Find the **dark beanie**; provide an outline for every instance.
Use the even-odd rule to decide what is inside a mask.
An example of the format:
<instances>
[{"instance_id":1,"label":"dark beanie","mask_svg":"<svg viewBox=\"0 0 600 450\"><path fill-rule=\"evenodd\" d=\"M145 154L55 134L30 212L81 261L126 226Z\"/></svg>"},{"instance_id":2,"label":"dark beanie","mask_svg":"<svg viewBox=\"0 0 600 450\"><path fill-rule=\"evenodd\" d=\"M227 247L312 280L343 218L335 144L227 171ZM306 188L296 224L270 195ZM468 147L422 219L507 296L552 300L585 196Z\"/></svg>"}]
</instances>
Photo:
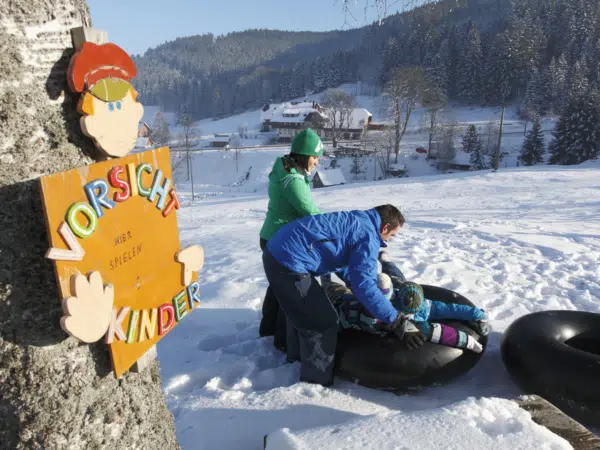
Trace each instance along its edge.
<instances>
[{"instance_id":1,"label":"dark beanie","mask_svg":"<svg viewBox=\"0 0 600 450\"><path fill-rule=\"evenodd\" d=\"M422 288L419 284L412 282L405 282L396 290L393 302L394 306L400 311L409 314L413 314L420 310L424 302L424 293Z\"/></svg>"}]
</instances>

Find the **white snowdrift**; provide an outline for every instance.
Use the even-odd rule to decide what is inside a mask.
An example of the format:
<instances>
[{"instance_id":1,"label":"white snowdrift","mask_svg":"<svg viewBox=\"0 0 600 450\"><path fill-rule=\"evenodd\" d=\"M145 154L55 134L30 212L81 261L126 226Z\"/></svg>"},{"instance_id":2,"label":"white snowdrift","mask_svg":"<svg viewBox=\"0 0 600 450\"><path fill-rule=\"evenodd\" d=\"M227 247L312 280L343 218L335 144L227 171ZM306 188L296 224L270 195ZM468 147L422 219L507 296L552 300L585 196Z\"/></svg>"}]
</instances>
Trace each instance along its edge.
<instances>
[{"instance_id":1,"label":"white snowdrift","mask_svg":"<svg viewBox=\"0 0 600 450\"><path fill-rule=\"evenodd\" d=\"M498 398L478 399L471 398L448 407L428 412L419 412L407 414L394 412L381 413L365 418L353 419L341 425L332 425L295 432L286 427L269 435L266 450L393 450L440 450L489 449L524 450L537 449L554 450L571 449L572 447L567 441L534 422L529 413L519 408L515 402Z\"/></svg>"}]
</instances>

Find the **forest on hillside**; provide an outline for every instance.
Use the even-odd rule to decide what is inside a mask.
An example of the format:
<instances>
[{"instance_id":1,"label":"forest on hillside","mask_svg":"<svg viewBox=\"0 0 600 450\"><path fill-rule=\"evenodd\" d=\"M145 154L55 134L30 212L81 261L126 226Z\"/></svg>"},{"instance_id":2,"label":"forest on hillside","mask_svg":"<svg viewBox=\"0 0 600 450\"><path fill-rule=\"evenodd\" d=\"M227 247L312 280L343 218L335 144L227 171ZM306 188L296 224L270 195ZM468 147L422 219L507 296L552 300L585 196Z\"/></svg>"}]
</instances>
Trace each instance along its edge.
<instances>
[{"instance_id":1,"label":"forest on hillside","mask_svg":"<svg viewBox=\"0 0 600 450\"><path fill-rule=\"evenodd\" d=\"M493 104L522 98L541 111L559 113L571 97L597 84L600 77L600 3L596 0L462 0L459 8L454 0L443 0L409 12L388 17L381 25L375 24L355 30L322 33L252 30L215 37L209 34L178 39L149 50L142 56L135 57L140 72L135 83L145 103L160 105L171 111L184 110L195 118L222 117L260 106L269 101L277 102L299 97L347 82L361 81L370 85L383 86L393 68L407 66L421 66L444 90L449 98L471 104Z\"/></svg>"}]
</instances>

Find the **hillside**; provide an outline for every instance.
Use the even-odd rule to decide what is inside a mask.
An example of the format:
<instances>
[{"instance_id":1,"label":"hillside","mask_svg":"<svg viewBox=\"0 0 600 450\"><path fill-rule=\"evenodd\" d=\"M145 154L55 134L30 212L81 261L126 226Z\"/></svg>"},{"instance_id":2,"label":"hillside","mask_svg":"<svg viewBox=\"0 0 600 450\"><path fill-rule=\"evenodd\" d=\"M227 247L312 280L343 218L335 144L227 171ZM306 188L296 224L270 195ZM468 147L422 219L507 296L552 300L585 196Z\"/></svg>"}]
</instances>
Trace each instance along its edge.
<instances>
[{"instance_id":1,"label":"hillside","mask_svg":"<svg viewBox=\"0 0 600 450\"><path fill-rule=\"evenodd\" d=\"M444 90L450 98L468 105L498 105L504 100L524 100L523 111L528 114L561 113L570 101L597 88L600 72L597 66L600 59L600 4L595 0L525 0L517 2L501 0L442 0L407 12L388 17L381 25L374 24L355 30L326 33L297 33L267 30L253 30L216 37L209 35L181 38L148 51L136 59L140 71L135 83L145 104L159 105L170 111L185 111L197 118L221 118L259 107L265 103L300 97L348 82L358 81L381 90L389 79L392 68L421 65L430 79Z\"/></svg>"},{"instance_id":2,"label":"hillside","mask_svg":"<svg viewBox=\"0 0 600 450\"><path fill-rule=\"evenodd\" d=\"M244 165L260 168L251 180L258 192L241 187L227 187L216 177L236 173L230 156L214 151L215 159L204 154L196 157L196 181L215 193L190 204L189 185L178 184L184 206L178 213L182 245L199 244L205 249L206 263L200 275L202 304L158 345L163 389L176 421L177 437L183 448L260 449L264 434L275 433L271 448L352 448L349 438L361 448L388 448L403 444L408 448L437 448L434 443L453 443L452 447L512 449L519 448L571 448L563 441L537 425L505 401L522 394L504 370L499 350L502 333L511 322L527 313L550 309L580 310L600 313L600 230L597 203L599 162L568 167L546 166L405 179L358 183L313 191L316 202L326 212L348 209L365 209L388 201L400 206L408 221L388 250L409 280L455 289L489 312L494 330L484 357L473 370L446 386L428 388L416 394L400 396L368 389L338 378L330 389L298 382L299 364L285 364L285 356L272 347L272 338L258 338L259 313L266 286L257 238L266 213L267 198L263 183L272 161L282 150L243 154ZM415 431L421 426L434 431L431 441ZM386 430L384 446L380 430Z\"/></svg>"},{"instance_id":3,"label":"hillside","mask_svg":"<svg viewBox=\"0 0 600 450\"><path fill-rule=\"evenodd\" d=\"M246 108L259 106L272 96L274 88L279 88L278 84L271 86L263 84L277 82L286 68L308 66L317 58L324 57L335 52L356 47L362 34L361 30L322 32L291 32L275 30L249 30L215 37L211 34L180 38L151 49L135 59L139 74L135 84L147 104L159 104L171 111L178 111L184 104L187 112L199 118L210 116L222 117Z\"/></svg>"},{"instance_id":4,"label":"hillside","mask_svg":"<svg viewBox=\"0 0 600 450\"><path fill-rule=\"evenodd\" d=\"M196 117L221 117L259 106L270 100L278 101L359 79L374 84L379 82L381 69L390 38L411 35L418 27L421 34L425 27L439 29L459 25L469 18L491 29L497 21L506 19L509 0L470 0L467 5L451 0L443 0L438 4L420 8L412 12L392 15L380 25L375 23L358 29L322 33L306 32L289 32L277 30L249 30L216 37L210 34L180 38L149 50L145 54L135 58L139 73L135 83L146 104L159 104L169 110L175 111L184 108ZM413 36L411 45L416 44Z\"/></svg>"}]
</instances>

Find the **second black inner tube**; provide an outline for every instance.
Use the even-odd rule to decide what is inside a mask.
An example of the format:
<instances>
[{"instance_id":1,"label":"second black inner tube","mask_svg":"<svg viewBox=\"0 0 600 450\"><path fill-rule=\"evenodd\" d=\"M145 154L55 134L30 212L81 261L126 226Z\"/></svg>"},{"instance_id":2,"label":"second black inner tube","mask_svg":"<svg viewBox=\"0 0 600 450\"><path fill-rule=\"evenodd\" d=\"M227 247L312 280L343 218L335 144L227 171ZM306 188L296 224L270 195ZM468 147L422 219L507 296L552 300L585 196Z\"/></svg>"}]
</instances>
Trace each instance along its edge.
<instances>
[{"instance_id":1,"label":"second black inner tube","mask_svg":"<svg viewBox=\"0 0 600 450\"><path fill-rule=\"evenodd\" d=\"M502 359L510 375L525 392L537 394L547 399L568 414L585 423L600 425L600 314L577 311L545 311L526 315L513 322L504 333L501 346Z\"/></svg>"}]
</instances>

